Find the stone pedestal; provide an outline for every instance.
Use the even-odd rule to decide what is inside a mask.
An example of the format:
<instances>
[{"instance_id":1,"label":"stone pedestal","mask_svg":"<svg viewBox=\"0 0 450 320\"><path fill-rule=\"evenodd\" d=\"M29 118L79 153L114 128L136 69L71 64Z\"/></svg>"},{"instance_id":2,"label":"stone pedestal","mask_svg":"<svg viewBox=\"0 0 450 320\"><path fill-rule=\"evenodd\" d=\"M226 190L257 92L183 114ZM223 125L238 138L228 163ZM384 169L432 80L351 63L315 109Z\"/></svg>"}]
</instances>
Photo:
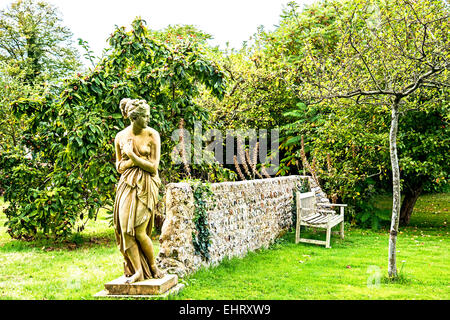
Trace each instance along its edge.
<instances>
[{"instance_id":1,"label":"stone pedestal","mask_svg":"<svg viewBox=\"0 0 450 320\"><path fill-rule=\"evenodd\" d=\"M140 297L144 298L149 297L164 297L170 294L174 294L183 288L185 286L178 283L178 276L173 274L169 274L160 279L150 279L130 284L125 283L126 277L123 276L105 284L105 290L100 292L95 295L97 297Z\"/></svg>"}]
</instances>

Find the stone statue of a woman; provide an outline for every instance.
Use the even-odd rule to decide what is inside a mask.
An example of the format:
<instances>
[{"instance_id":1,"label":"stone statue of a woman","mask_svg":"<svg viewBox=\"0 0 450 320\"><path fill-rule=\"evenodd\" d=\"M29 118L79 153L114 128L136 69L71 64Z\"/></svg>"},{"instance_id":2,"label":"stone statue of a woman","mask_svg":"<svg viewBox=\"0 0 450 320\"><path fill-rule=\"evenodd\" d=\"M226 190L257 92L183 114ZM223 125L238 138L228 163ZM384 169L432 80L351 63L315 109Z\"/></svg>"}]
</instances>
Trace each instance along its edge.
<instances>
[{"instance_id":1,"label":"stone statue of a woman","mask_svg":"<svg viewBox=\"0 0 450 320\"><path fill-rule=\"evenodd\" d=\"M153 246L150 236L152 231L154 219L154 212L158 199L158 190L161 184L158 172L161 144L159 135L157 131L147 126L150 115L149 105L143 100L126 99L121 100L120 107L123 117L131 119L131 124L117 134L115 138L116 168L121 175L117 188L114 206L114 222L116 238L119 248L125 259L124 270L127 284L152 278L163 278L163 273L156 267Z\"/></svg>"}]
</instances>

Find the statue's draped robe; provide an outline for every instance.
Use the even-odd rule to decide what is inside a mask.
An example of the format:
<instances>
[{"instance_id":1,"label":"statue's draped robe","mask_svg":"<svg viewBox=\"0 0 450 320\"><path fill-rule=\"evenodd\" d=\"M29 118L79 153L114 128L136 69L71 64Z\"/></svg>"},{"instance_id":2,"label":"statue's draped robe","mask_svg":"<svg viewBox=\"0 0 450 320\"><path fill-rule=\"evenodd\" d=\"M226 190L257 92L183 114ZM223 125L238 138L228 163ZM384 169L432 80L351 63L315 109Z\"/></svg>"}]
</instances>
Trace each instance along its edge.
<instances>
[{"instance_id":1,"label":"statue's draped robe","mask_svg":"<svg viewBox=\"0 0 450 320\"><path fill-rule=\"evenodd\" d=\"M149 220L146 231L150 238L154 222L154 212L158 199L158 190L161 184L158 174L152 176L150 173L138 167L132 167L125 170L122 174L118 183L117 188L114 206L114 218L115 234L119 249L123 255L125 260L124 267L124 273L127 277L133 275L135 271L131 262L127 255L126 250L134 246L138 246L139 250L140 259L145 279L153 278L149 262L135 238L135 228ZM127 156L123 154L122 162L126 160ZM140 157L139 153L134 150L136 154Z\"/></svg>"}]
</instances>

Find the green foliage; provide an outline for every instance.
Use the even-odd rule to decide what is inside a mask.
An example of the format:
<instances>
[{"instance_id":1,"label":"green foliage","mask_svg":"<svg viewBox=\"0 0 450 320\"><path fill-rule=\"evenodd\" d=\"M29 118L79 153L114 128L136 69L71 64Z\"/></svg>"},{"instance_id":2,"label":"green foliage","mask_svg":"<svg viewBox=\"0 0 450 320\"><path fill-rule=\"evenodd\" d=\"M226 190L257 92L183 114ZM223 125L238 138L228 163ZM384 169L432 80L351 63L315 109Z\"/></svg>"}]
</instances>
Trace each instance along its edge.
<instances>
[{"instance_id":1,"label":"green foliage","mask_svg":"<svg viewBox=\"0 0 450 320\"><path fill-rule=\"evenodd\" d=\"M343 101L340 105L328 104L320 108L322 120L310 121L317 113L318 106L299 105L298 109L285 114L291 123L284 127L287 136L297 137L304 135L306 152L316 160L316 169L321 179L322 187L329 195L336 193L341 201L350 205L349 213L360 225L377 227L385 223L389 218L385 215L378 215L376 210L366 202L378 192L389 189L391 171L389 156L388 131L390 118L389 111L381 106L371 105L359 106L350 102ZM426 101L421 103L417 94L405 106L404 116L400 122L398 142L402 180L405 188L413 187L420 183L428 187L445 184L448 179L449 167L444 155L448 153L449 138L448 127L448 103L445 98L426 95ZM294 139L291 144L285 140L280 147L287 148L291 145L296 149L300 148L300 143ZM301 158L296 152L281 160L283 164L290 163L286 160Z\"/></svg>"},{"instance_id":2,"label":"green foliage","mask_svg":"<svg viewBox=\"0 0 450 320\"><path fill-rule=\"evenodd\" d=\"M14 101L27 99L38 100L46 95L48 91L56 92L58 87L61 83L63 77L73 73L80 66L76 49L71 46L71 31L62 25L62 21L55 7L42 1L28 0L12 1L6 9L0 11L0 152L7 151L19 146L23 133L27 128L27 118L23 115L13 115L14 110L12 105Z\"/></svg>"},{"instance_id":3,"label":"green foliage","mask_svg":"<svg viewBox=\"0 0 450 320\"><path fill-rule=\"evenodd\" d=\"M446 156L450 151L450 129L449 125L450 115L450 103L448 98L449 90L436 90L432 95L421 90L411 98L408 104L409 108L406 111L399 125L399 154L401 154L400 165L404 187L413 190L421 186L427 189L431 189L438 188L448 183L450 178L450 164Z\"/></svg>"},{"instance_id":4,"label":"green foliage","mask_svg":"<svg viewBox=\"0 0 450 320\"><path fill-rule=\"evenodd\" d=\"M96 63L95 64L96 58L94 55L94 53L91 49L88 42L80 38L78 38L78 44L83 48L84 52L83 57L91 63L92 67L95 67Z\"/></svg>"},{"instance_id":5,"label":"green foliage","mask_svg":"<svg viewBox=\"0 0 450 320\"><path fill-rule=\"evenodd\" d=\"M302 193L310 192L311 190L309 183L309 181L305 179L302 179L301 182L300 187L299 185L298 191Z\"/></svg>"},{"instance_id":6,"label":"green foliage","mask_svg":"<svg viewBox=\"0 0 450 320\"><path fill-rule=\"evenodd\" d=\"M226 71L226 75L230 84L223 100L219 101L209 95L205 94L200 97L200 103L206 106L211 112L217 128L222 129L241 129L251 128L268 129L276 127L283 123L281 114L287 109L299 102L299 98L292 94L290 86L296 75L291 73L288 65L281 59L269 53L269 49L265 48L265 42L266 32L260 28L254 36L255 40L251 45L247 46L238 51L227 49L224 53L214 52L209 53L213 59Z\"/></svg>"},{"instance_id":7,"label":"green foliage","mask_svg":"<svg viewBox=\"0 0 450 320\"><path fill-rule=\"evenodd\" d=\"M412 43L422 41L420 24L416 21L407 26L399 22L386 23L372 28L377 21L391 17L394 10L398 15L414 21L414 12L419 13L421 21L432 21L442 16L444 11L438 1L419 1L403 6L397 1L378 2L353 1L316 3L299 13L294 3L285 10L279 27L266 38L271 53L276 52L290 67L290 72L298 74L298 82L290 82L294 92L304 99L349 90L369 90L372 81L359 57L367 60L380 87L386 88L387 82L386 74L390 74L397 87L406 86L412 70L418 74L426 68L425 60L399 59L400 54L412 56L421 54ZM281 160L279 175L291 174L299 171L301 135L304 136L306 154L313 162L323 188L329 196L337 196L339 200L350 205L349 210L356 223L378 227L385 219L365 203L379 190L389 189L391 170L389 154L390 99L375 99L351 99L329 100L313 105L298 103L283 114L288 123L282 127L280 149L285 152ZM402 182L405 188L413 189L422 183L429 189L431 185L438 183L445 184L448 179L449 167L444 155L448 153L448 89L444 84L441 89L420 88L403 101L402 116L399 124L398 145ZM442 33L442 28L433 23L428 26L436 31L436 38L427 40L422 47L424 58L442 60L440 48L445 47L446 38ZM448 82L448 72L444 71L436 81ZM354 43L350 43L347 28L351 29ZM395 43L399 45L386 50L387 43ZM364 53L355 56L353 46ZM429 2L429 11L423 8Z\"/></svg>"},{"instance_id":8,"label":"green foliage","mask_svg":"<svg viewBox=\"0 0 450 320\"><path fill-rule=\"evenodd\" d=\"M100 207L111 208L115 184L118 177L114 163L114 135L126 126L118 106L120 100L125 97L145 99L151 107L151 119L149 125L161 133L162 141L160 169L164 184L167 178L174 182L181 177L177 168L171 165L170 152L175 143L171 139L171 134L183 117L187 129L192 129L194 121L208 122L208 113L193 101L199 93L199 86L203 86L219 98L223 95L225 84L222 72L205 59L200 46L195 43L185 42L174 43L168 46L158 41L146 27L143 20L137 19L132 22L132 30L127 32L124 27L116 29L109 39L111 47L108 52L94 69L84 75L80 74L66 80L59 97L49 95L35 99L21 99L12 104L16 117L26 117L27 127L21 145L31 148L32 161L41 179L28 189L26 182L30 177L23 171L16 170L16 166L21 160L11 163L9 154L2 154L2 173L24 183L21 188L7 187L5 196L11 203L8 213L8 226L12 237L32 237L41 232L47 235L64 236L71 231L75 221L93 219ZM49 212L36 222L37 226L30 228L23 224L21 217ZM65 225L67 220L67 232L59 232ZM56 201L49 199L48 192ZM3 180L1 185L7 185L7 181Z\"/></svg>"},{"instance_id":9,"label":"green foliage","mask_svg":"<svg viewBox=\"0 0 450 320\"><path fill-rule=\"evenodd\" d=\"M24 119L20 117L16 117L13 115L12 102L21 98L29 98L39 96L40 90L30 85L24 84L20 79L23 74L19 77L11 76L9 70L12 67L5 62L0 62L0 152L4 151L8 151L18 145L22 133L26 128Z\"/></svg>"},{"instance_id":10,"label":"green foliage","mask_svg":"<svg viewBox=\"0 0 450 320\"><path fill-rule=\"evenodd\" d=\"M377 208L369 202L367 197L364 202L357 202L358 211L354 213L354 208L350 208L349 213L354 218L356 223L363 228L370 228L374 230L378 230L382 227L388 226L390 222L390 215L384 211Z\"/></svg>"},{"instance_id":11,"label":"green foliage","mask_svg":"<svg viewBox=\"0 0 450 320\"><path fill-rule=\"evenodd\" d=\"M5 212L8 219L8 233L15 238L32 239L40 229L45 235L51 233L57 236L66 236L74 225L75 215L72 208L85 209L72 201L70 185L60 185L50 190L48 186L53 169L50 163L52 158L45 146L50 142L49 149L53 148L57 132L40 133L47 131L50 112L45 107L49 91L55 92L63 77L73 73L79 65L77 54L70 41L72 35L68 28L61 25L61 20L55 7L43 2L25 0L13 2L7 9L0 12L0 156L0 189L11 204ZM35 130L42 123L43 130Z\"/></svg>"},{"instance_id":12,"label":"green foliage","mask_svg":"<svg viewBox=\"0 0 450 320\"><path fill-rule=\"evenodd\" d=\"M161 42L165 42L169 46L182 42L190 43L194 43L201 46L206 50L208 50L207 39L213 39L211 35L199 30L193 25L170 25L162 30L151 30L153 36Z\"/></svg>"},{"instance_id":13,"label":"green foliage","mask_svg":"<svg viewBox=\"0 0 450 320\"><path fill-rule=\"evenodd\" d=\"M210 232L208 226L207 213L208 205L207 201L211 198L213 202L212 205L215 205L212 191L209 183L204 183L199 180L187 180L190 184L193 191L194 201L195 208L193 221L195 225L195 230L192 235L194 248L196 254L200 254L204 259L209 260L210 258L209 252L210 242Z\"/></svg>"},{"instance_id":14,"label":"green foliage","mask_svg":"<svg viewBox=\"0 0 450 320\"><path fill-rule=\"evenodd\" d=\"M80 65L77 52L71 41L72 34L69 29L61 24L61 19L56 7L43 1L31 0L15 0L7 9L0 12L0 61L6 61L10 67L9 74L20 79L25 83L33 85L55 86L65 77L71 75Z\"/></svg>"},{"instance_id":15,"label":"green foliage","mask_svg":"<svg viewBox=\"0 0 450 320\"><path fill-rule=\"evenodd\" d=\"M260 27L252 40L239 51L208 48L207 41L211 36L191 26L170 26L160 31L149 30L142 19L133 20L131 31L118 27L109 38L110 47L93 70L67 79L59 95L24 84L32 68L42 67L45 63L32 61L16 63L3 51L5 75L1 77L2 109L0 116L2 135L0 139L1 186L12 203L8 216L12 236L32 237L41 231L64 234L57 226L68 220L69 230L74 228L72 221L92 218L100 207L111 208L117 174L115 170L113 140L116 133L127 125L120 114L118 103L124 97L146 99L151 107L150 126L160 132L162 140L161 176L164 183L178 181L186 177L214 181L234 180L237 174L215 162L187 166L171 164L171 152L178 141L172 141L171 134L183 124L191 133L195 121L200 121L204 129L254 128L265 129L281 126L280 145L281 162L278 175L301 174L300 142L303 134L307 157L312 160L323 189L330 196L349 204L349 218L363 225L379 226L384 220L365 202L380 190L389 188L391 170L389 157L388 136L390 117L389 99L371 100L329 100L315 105L306 103L306 99L330 88L342 90L352 84L361 85L364 90L371 80L366 73L361 77L364 66L359 63L353 70L335 70L349 59L352 48L345 37L344 26L351 22L356 48L365 48L374 54L360 55L374 60L373 75L383 87L389 84L381 78L390 71L398 90L406 82L409 70L423 70L424 58L408 64L395 58L402 52L408 52L413 58L418 51L407 35L418 41L421 29L413 23L406 27L400 23L373 31L378 17L391 17L391 12L411 19L413 11L423 14L422 19L431 19L443 10L439 1L417 1L403 7L396 1L371 1L367 7L364 0L316 2L301 12L293 1L283 12L278 28L269 32ZM448 88L430 90L420 89L403 100L398 143L402 181L405 188L415 188L423 182L425 190L445 187L449 181L448 152ZM439 54L439 46L446 38L443 30L436 30L436 39L427 38L423 54ZM320 72L335 72L335 79L320 78L321 88L308 79L313 68L318 66ZM48 213L33 226L23 228L24 216L41 214L41 210ZM404 39L388 55L382 43L396 37ZM63 200L52 209L47 208L49 192ZM28 166L35 169L36 182L26 183L29 179L23 168ZM95 61L86 42L79 40L89 60ZM448 70L444 70L437 79L448 83ZM38 79L57 79L59 72ZM14 10L30 0L15 4ZM10 185L7 176L17 182ZM53 212L67 212L64 217ZM11 40L9 36L2 39L6 43ZM40 75L53 73L43 70ZM31 67L20 67L29 62ZM352 17L353 12L362 13ZM442 24L444 31L448 22Z\"/></svg>"},{"instance_id":16,"label":"green foliage","mask_svg":"<svg viewBox=\"0 0 450 320\"><path fill-rule=\"evenodd\" d=\"M202 102L203 97L207 96L216 101L220 101L223 99L228 82L223 69L217 62L214 53L218 51L208 46L207 41L213 37L191 25L170 25L162 30L149 30L151 36L163 43L172 50L177 51L180 46L195 47L198 53L201 53L203 59L209 63L208 68L212 68L215 75L220 75L221 79L220 83L210 85L206 83L198 82L196 89L197 91L193 97L192 102L196 107L203 112L202 116L196 119L196 121L202 121L202 129L204 133L209 129L217 128L215 120L211 115L211 113ZM170 173L171 181L178 181L185 178L194 179L199 179L212 182L235 181L236 175L233 171L223 167L223 165L214 160L203 162L199 164L192 160L187 171L184 164L172 165ZM186 152L190 152L191 155L195 155L193 139L186 141L184 147ZM211 90L211 87L221 84L220 94ZM193 121L184 124L182 128L191 130ZM203 147L208 138L202 135L201 140ZM177 128L181 128L179 124ZM183 117L184 121L187 118Z\"/></svg>"},{"instance_id":17,"label":"green foliage","mask_svg":"<svg viewBox=\"0 0 450 320\"><path fill-rule=\"evenodd\" d=\"M370 218L365 213L374 211L366 202L377 192L390 189L391 168L389 154L389 142L390 110L389 99L369 100L342 99L325 101L319 104L308 104L306 98L324 93L333 85L339 90L351 83L361 85L364 90L372 81L365 72L366 81L362 84L361 75L365 67L361 65L346 71L344 61L351 63L350 57L353 49L346 36L346 24L353 22L355 45L374 53L363 55L367 59L372 59L375 72L380 85L387 85L382 78L387 72L392 74L396 86L405 85L411 70L421 71L424 67L423 61L400 61L398 57L401 52L410 52L410 56L420 55L412 41L408 37L406 27L399 22L391 26L373 28L380 18L392 17L390 11L394 10L399 15L414 19L414 10L422 15L423 21L433 21L433 17L443 16L442 6L436 1L422 1L403 6L397 1L370 1L316 2L300 12L294 1L284 10L278 27L272 33L259 29L252 43L238 52L232 51L216 58L227 72L230 84L226 97L219 103L210 98L202 102L209 107L218 126L224 128L251 127L263 128L280 126L280 151L281 157L279 175L285 175L302 173L300 146L302 134L305 142L305 152L317 171L322 187L329 197L336 196L339 202L349 203L350 216L355 223L377 227L385 222L385 218L372 212ZM405 188L411 188L419 181L425 184L425 189L430 191L437 183L443 186L447 183L449 171L445 156L448 152L448 90L430 90L420 89L403 101L402 116L399 126L398 144L402 177ZM446 38L439 27L436 39L426 39L424 54L441 54L438 48L442 48ZM415 21L408 27L417 44L422 39L420 28ZM382 42L388 40L395 44L395 36L399 39L399 47L393 46L395 53L386 53L386 46ZM444 71L439 79L448 83L448 72ZM336 72L332 81L325 77L327 73ZM319 75L311 71L313 67L317 67ZM429 2L429 11L423 8Z\"/></svg>"}]
</instances>

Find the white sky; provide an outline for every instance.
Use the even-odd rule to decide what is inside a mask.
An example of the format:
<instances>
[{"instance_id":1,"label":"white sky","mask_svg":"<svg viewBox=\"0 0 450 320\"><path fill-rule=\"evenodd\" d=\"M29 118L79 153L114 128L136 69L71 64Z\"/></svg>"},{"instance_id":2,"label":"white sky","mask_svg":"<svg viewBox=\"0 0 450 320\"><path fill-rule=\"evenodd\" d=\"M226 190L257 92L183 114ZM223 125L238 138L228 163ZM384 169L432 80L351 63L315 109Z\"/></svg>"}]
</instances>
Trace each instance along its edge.
<instances>
[{"instance_id":1,"label":"white sky","mask_svg":"<svg viewBox=\"0 0 450 320\"><path fill-rule=\"evenodd\" d=\"M291 0L154 0L45 0L58 7L62 15L63 24L71 29L74 35L74 43L79 38L87 41L97 57L107 45L106 40L113 31L115 25L130 27L132 21L136 16L140 16L147 21L147 26L152 29L161 29L171 24L192 24L201 30L210 34L215 38L209 43L224 48L227 40L232 48L241 48L243 42L256 32L259 25L264 25L265 29L272 30L279 22L282 9ZM5 9L13 0L0 0L0 10ZM312 3L314 0L296 0L299 5Z\"/></svg>"}]
</instances>

